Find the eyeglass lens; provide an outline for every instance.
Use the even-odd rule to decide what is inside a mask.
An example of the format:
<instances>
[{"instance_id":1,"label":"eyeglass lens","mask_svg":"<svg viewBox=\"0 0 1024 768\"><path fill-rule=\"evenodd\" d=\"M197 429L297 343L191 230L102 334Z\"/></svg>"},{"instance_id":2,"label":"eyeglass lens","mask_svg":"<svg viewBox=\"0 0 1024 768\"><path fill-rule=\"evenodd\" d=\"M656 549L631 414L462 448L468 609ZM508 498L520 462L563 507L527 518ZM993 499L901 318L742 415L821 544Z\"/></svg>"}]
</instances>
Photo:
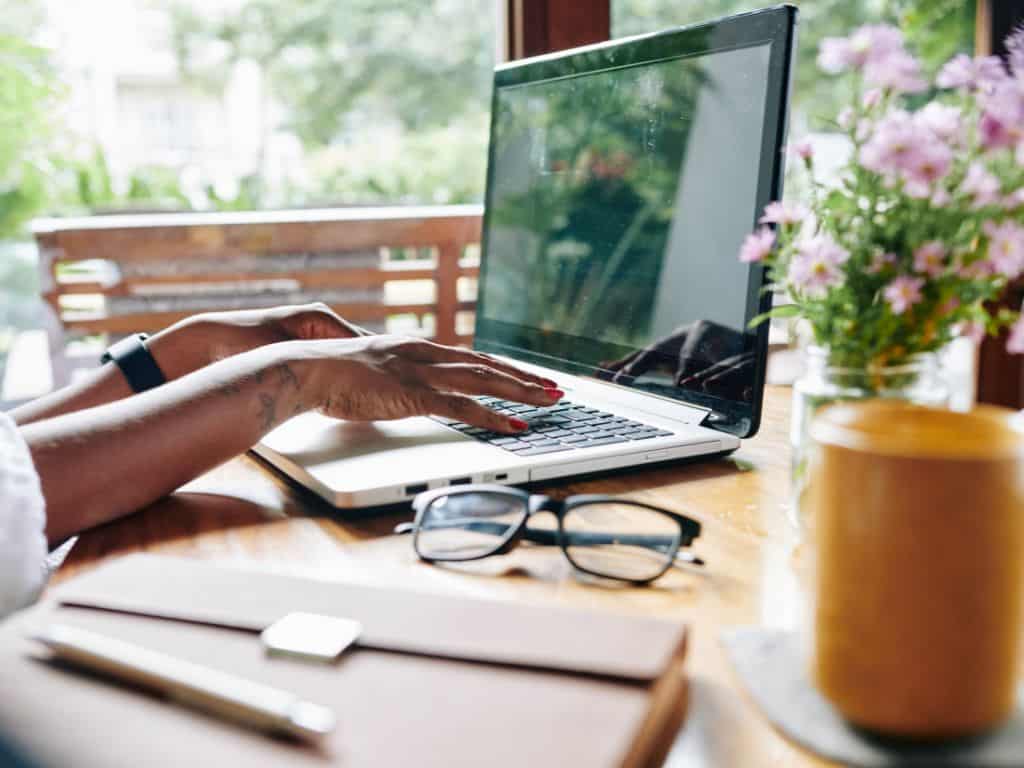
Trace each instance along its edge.
<instances>
[{"instance_id":1,"label":"eyeglass lens","mask_svg":"<svg viewBox=\"0 0 1024 768\"><path fill-rule=\"evenodd\" d=\"M521 497L493 492L477 492L447 495L437 498L427 506L422 515L414 543L418 554L424 558L440 560L465 560L483 557L500 549L513 535L527 513L527 504Z\"/></svg>"},{"instance_id":2,"label":"eyeglass lens","mask_svg":"<svg viewBox=\"0 0 1024 768\"><path fill-rule=\"evenodd\" d=\"M581 569L597 574L614 578L641 581L656 578L671 563L679 547L681 535L678 522L666 514L640 506L621 502L609 501L605 502L591 502L573 507L566 512L562 522L565 551L571 561Z\"/></svg>"},{"instance_id":3,"label":"eyeglass lens","mask_svg":"<svg viewBox=\"0 0 1024 768\"><path fill-rule=\"evenodd\" d=\"M627 502L599 501L574 506L563 515L561 540L568 558L577 567L595 574L618 579L641 581L655 578L672 562L680 544L681 533L678 522L666 514ZM495 553L507 543L528 514L527 502L521 497L497 492L467 492L438 497L423 510L415 541L416 550L420 556L435 560L469 560ZM554 532L555 520L551 515L539 515L530 520L529 530Z\"/></svg>"}]
</instances>

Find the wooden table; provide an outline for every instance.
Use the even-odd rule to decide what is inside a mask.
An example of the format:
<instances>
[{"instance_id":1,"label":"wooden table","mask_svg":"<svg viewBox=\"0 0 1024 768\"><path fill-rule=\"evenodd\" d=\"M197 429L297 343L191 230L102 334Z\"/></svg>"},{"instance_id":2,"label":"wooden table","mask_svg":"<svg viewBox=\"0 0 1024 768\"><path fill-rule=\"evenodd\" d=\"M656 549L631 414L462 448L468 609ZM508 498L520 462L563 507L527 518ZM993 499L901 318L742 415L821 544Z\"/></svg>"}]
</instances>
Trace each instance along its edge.
<instances>
[{"instance_id":1,"label":"wooden table","mask_svg":"<svg viewBox=\"0 0 1024 768\"><path fill-rule=\"evenodd\" d=\"M565 603L597 609L686 617L693 627L688 665L692 681L688 719L666 763L671 766L819 766L826 765L775 733L740 688L717 639L721 629L741 625L794 626L799 620L804 601L792 566L797 534L787 518L789 475L788 433L790 389L768 388L761 432L728 459L644 470L593 480L552 485L544 491L558 495L586 492L621 494L689 513L705 525L695 549L708 561L705 574L688 571L650 588L621 588L578 579L557 549L521 547L509 556L451 568L427 566L416 561L409 538L389 535L395 523L409 514L349 520L284 483L254 459L242 457L226 464L139 514L82 534L56 575L57 582L120 555L143 551L312 575L470 593L504 599Z\"/></svg>"}]
</instances>

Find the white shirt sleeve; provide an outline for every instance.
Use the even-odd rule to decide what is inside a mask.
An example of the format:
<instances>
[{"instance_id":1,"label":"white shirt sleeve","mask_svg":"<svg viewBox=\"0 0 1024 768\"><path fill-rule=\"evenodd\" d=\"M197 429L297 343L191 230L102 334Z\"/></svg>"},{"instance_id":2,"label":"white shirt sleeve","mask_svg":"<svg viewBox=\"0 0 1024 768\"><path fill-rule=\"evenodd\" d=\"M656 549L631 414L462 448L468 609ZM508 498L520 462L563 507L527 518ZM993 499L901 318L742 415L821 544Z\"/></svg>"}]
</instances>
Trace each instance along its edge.
<instances>
[{"instance_id":1,"label":"white shirt sleeve","mask_svg":"<svg viewBox=\"0 0 1024 768\"><path fill-rule=\"evenodd\" d=\"M45 582L48 572L46 567L47 543L44 532L45 506L38 475L35 469L27 446L10 417L0 411L0 617L5 616L35 600Z\"/></svg>"}]
</instances>

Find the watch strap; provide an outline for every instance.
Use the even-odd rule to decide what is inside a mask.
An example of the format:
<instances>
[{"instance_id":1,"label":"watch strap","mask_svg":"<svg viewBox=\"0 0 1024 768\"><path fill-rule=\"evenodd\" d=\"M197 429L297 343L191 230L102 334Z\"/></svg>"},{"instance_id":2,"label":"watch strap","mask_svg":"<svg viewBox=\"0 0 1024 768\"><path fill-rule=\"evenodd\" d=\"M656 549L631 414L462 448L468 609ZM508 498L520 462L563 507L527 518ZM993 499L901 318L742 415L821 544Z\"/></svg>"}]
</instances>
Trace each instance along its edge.
<instances>
[{"instance_id":1,"label":"watch strap","mask_svg":"<svg viewBox=\"0 0 1024 768\"><path fill-rule=\"evenodd\" d=\"M102 363L114 362L121 371L133 391L139 393L160 386L166 382L166 378L146 344L147 334L140 333L131 335L111 345L101 358Z\"/></svg>"}]
</instances>

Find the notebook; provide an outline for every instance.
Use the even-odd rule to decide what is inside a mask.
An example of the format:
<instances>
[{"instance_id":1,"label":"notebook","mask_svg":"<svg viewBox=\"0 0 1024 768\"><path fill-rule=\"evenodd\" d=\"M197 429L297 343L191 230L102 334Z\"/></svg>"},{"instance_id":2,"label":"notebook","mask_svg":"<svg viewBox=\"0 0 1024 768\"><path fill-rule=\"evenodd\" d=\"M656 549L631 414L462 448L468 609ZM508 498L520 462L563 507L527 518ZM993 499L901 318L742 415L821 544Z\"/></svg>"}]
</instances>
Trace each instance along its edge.
<instances>
[{"instance_id":1,"label":"notebook","mask_svg":"<svg viewBox=\"0 0 1024 768\"><path fill-rule=\"evenodd\" d=\"M46 602L0 625L0 668L6 694L0 698L0 732L44 765L107 766L131 765L362 766L643 766L661 763L686 710L685 625L681 622L290 577L256 571L222 568L196 561L139 555L121 559L55 589ZM340 725L319 749L273 738L181 707L125 686L54 666L27 637L32 628L53 619L103 633L291 691L334 710ZM364 626L358 642L331 665L266 654L257 633L293 610L358 619Z\"/></svg>"}]
</instances>

